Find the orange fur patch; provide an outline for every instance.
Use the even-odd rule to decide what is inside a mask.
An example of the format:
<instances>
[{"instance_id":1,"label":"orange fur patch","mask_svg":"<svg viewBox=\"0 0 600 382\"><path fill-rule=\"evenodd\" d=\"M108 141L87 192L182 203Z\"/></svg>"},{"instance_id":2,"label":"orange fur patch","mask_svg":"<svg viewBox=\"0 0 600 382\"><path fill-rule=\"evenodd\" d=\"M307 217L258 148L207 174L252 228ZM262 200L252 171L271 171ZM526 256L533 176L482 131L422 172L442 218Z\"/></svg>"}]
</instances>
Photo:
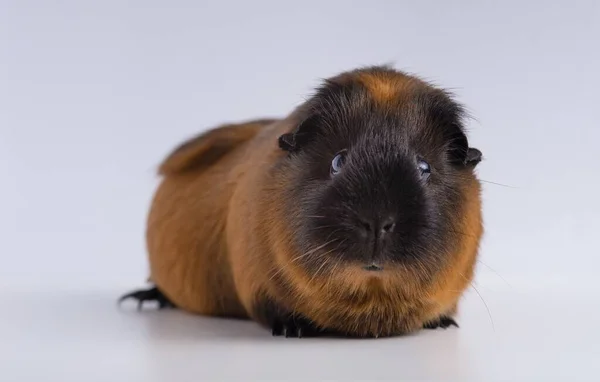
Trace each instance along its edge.
<instances>
[{"instance_id":1,"label":"orange fur patch","mask_svg":"<svg viewBox=\"0 0 600 382\"><path fill-rule=\"evenodd\" d=\"M403 95L408 93L420 83L416 78L410 77L402 73L398 72L379 70L375 71L369 70L359 70L351 72L335 77L332 81L342 84L354 82L358 82L365 87L373 99L382 106L388 106L390 103L399 102L404 98ZM423 82L421 85L425 85Z\"/></svg>"},{"instance_id":2,"label":"orange fur patch","mask_svg":"<svg viewBox=\"0 0 600 382\"><path fill-rule=\"evenodd\" d=\"M359 73L358 78L359 82L365 86L375 101L384 104L396 100L402 93L406 91L410 82L407 77L400 75L391 76L391 75L375 73Z\"/></svg>"}]
</instances>

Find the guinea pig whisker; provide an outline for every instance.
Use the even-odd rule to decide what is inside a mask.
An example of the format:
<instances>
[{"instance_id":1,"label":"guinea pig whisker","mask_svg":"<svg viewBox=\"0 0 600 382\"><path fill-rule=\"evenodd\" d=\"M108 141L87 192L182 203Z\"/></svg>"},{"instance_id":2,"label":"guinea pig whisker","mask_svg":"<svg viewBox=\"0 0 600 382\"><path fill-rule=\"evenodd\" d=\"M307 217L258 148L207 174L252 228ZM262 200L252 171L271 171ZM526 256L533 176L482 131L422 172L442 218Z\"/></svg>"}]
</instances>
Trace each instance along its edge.
<instances>
[{"instance_id":1,"label":"guinea pig whisker","mask_svg":"<svg viewBox=\"0 0 600 382\"><path fill-rule=\"evenodd\" d=\"M310 231L315 231L321 229L328 228L336 226L337 225L325 225L323 226L318 226L310 229Z\"/></svg>"},{"instance_id":2,"label":"guinea pig whisker","mask_svg":"<svg viewBox=\"0 0 600 382\"><path fill-rule=\"evenodd\" d=\"M312 284L313 280L317 277L318 273L323 269L326 264L328 264L330 259L326 257L321 265L313 275L309 281L308 283L309 285Z\"/></svg>"},{"instance_id":3,"label":"guinea pig whisker","mask_svg":"<svg viewBox=\"0 0 600 382\"><path fill-rule=\"evenodd\" d=\"M325 216L313 215L310 215L305 217L309 218L325 218Z\"/></svg>"},{"instance_id":4,"label":"guinea pig whisker","mask_svg":"<svg viewBox=\"0 0 600 382\"><path fill-rule=\"evenodd\" d=\"M277 269L272 269L276 271L269 277L269 281L273 280L275 277L289 267L292 263L305 257L308 256L329 244L334 243L335 239L330 242L326 242L326 243L321 245L306 252L301 255L295 257L289 262L283 265L281 268Z\"/></svg>"},{"instance_id":5,"label":"guinea pig whisker","mask_svg":"<svg viewBox=\"0 0 600 382\"><path fill-rule=\"evenodd\" d=\"M503 187L517 189L518 187L508 185L495 182L484 180L480 179L481 182L495 185Z\"/></svg>"},{"instance_id":6,"label":"guinea pig whisker","mask_svg":"<svg viewBox=\"0 0 600 382\"><path fill-rule=\"evenodd\" d=\"M271 281L273 279L285 269L286 268L285 266L278 269L277 268L273 268L272 271L274 270L275 272L269 277L269 281Z\"/></svg>"},{"instance_id":7,"label":"guinea pig whisker","mask_svg":"<svg viewBox=\"0 0 600 382\"><path fill-rule=\"evenodd\" d=\"M423 275L429 275L430 272L429 272L427 268L427 264L424 261L420 260L416 260L415 263Z\"/></svg>"},{"instance_id":8,"label":"guinea pig whisker","mask_svg":"<svg viewBox=\"0 0 600 382\"><path fill-rule=\"evenodd\" d=\"M339 239L333 239L333 240L325 242L325 243L312 249L308 251L303 254L296 257L289 262L278 269L274 269L275 273L269 277L269 281L273 279L282 272L294 262L305 257L310 255L317 251L334 242Z\"/></svg>"},{"instance_id":9,"label":"guinea pig whisker","mask_svg":"<svg viewBox=\"0 0 600 382\"><path fill-rule=\"evenodd\" d=\"M311 284L313 280L317 277L318 273L323 269L325 265L329 263L330 258L325 258L322 264L321 265L314 274L309 281L309 284ZM326 255L336 251L345 243L347 239L344 239L334 248L322 254L322 256L326 256ZM341 254L337 259L338 261L334 264L334 268L338 268L337 267L341 261Z\"/></svg>"},{"instance_id":10,"label":"guinea pig whisker","mask_svg":"<svg viewBox=\"0 0 600 382\"><path fill-rule=\"evenodd\" d=\"M340 264L342 264L344 256L344 253L341 253L336 256L335 261L333 267L330 268L330 273L328 274L333 275L338 268ZM334 251L337 251L347 240L348 239L343 239L338 245L335 249ZM331 283L331 279L329 279L326 285L327 289Z\"/></svg>"},{"instance_id":11,"label":"guinea pig whisker","mask_svg":"<svg viewBox=\"0 0 600 382\"><path fill-rule=\"evenodd\" d=\"M331 240L324 243L325 244L320 245L313 249L312 249L301 255L296 257L289 262L292 263L296 261L312 254L339 239L335 238Z\"/></svg>"},{"instance_id":12,"label":"guinea pig whisker","mask_svg":"<svg viewBox=\"0 0 600 382\"><path fill-rule=\"evenodd\" d=\"M487 311L488 315L489 316L493 331L495 332L495 326L491 312L488 306L483 297L479 291L472 282L469 281L462 273L458 272L460 276L464 278L465 280L469 282L469 286L475 291L484 305Z\"/></svg>"},{"instance_id":13,"label":"guinea pig whisker","mask_svg":"<svg viewBox=\"0 0 600 382\"><path fill-rule=\"evenodd\" d=\"M333 267L331 269L330 274L333 275L339 266L342 262L344 255L342 252L341 254L336 257L336 260Z\"/></svg>"},{"instance_id":14,"label":"guinea pig whisker","mask_svg":"<svg viewBox=\"0 0 600 382\"><path fill-rule=\"evenodd\" d=\"M483 297L476 287L472 284L470 284L470 287L473 288L483 303L487 311L492 326L492 330L495 332L495 326L493 318L490 310L488 305L485 301Z\"/></svg>"},{"instance_id":15,"label":"guinea pig whisker","mask_svg":"<svg viewBox=\"0 0 600 382\"><path fill-rule=\"evenodd\" d=\"M341 227L343 228L339 228L331 232L328 236L326 240L327 242L331 236L343 230L345 228ZM335 238L332 240L336 240Z\"/></svg>"},{"instance_id":16,"label":"guinea pig whisker","mask_svg":"<svg viewBox=\"0 0 600 382\"><path fill-rule=\"evenodd\" d=\"M273 280L276 276L280 274L286 269L287 269L290 263L286 263L288 264L285 264L279 268L274 267L271 271L276 271L269 277L269 281Z\"/></svg>"},{"instance_id":17,"label":"guinea pig whisker","mask_svg":"<svg viewBox=\"0 0 600 382\"><path fill-rule=\"evenodd\" d=\"M501 279L511 288L513 288L511 284L495 270L481 260L479 259L476 260L479 262L487 268L494 273Z\"/></svg>"}]
</instances>

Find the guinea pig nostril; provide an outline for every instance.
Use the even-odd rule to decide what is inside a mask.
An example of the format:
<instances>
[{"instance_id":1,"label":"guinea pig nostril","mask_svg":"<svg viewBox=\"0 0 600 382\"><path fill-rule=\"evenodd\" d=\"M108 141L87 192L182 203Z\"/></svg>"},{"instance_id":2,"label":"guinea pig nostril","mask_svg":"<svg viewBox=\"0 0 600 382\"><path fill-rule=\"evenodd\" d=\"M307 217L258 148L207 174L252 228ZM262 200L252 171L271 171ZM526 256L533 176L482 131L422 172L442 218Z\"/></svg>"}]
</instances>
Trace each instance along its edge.
<instances>
[{"instance_id":1,"label":"guinea pig nostril","mask_svg":"<svg viewBox=\"0 0 600 382\"><path fill-rule=\"evenodd\" d=\"M361 221L360 223L362 228L366 231L368 232L372 232L373 230L373 225L369 222L365 221Z\"/></svg>"},{"instance_id":2,"label":"guinea pig nostril","mask_svg":"<svg viewBox=\"0 0 600 382\"><path fill-rule=\"evenodd\" d=\"M393 232L395 228L395 222L393 218L389 218L383 221L382 222L381 229L382 233L386 233Z\"/></svg>"},{"instance_id":3,"label":"guinea pig nostril","mask_svg":"<svg viewBox=\"0 0 600 382\"><path fill-rule=\"evenodd\" d=\"M395 223L389 223L385 225L384 225L382 229L385 232L391 232L393 231L395 227Z\"/></svg>"}]
</instances>

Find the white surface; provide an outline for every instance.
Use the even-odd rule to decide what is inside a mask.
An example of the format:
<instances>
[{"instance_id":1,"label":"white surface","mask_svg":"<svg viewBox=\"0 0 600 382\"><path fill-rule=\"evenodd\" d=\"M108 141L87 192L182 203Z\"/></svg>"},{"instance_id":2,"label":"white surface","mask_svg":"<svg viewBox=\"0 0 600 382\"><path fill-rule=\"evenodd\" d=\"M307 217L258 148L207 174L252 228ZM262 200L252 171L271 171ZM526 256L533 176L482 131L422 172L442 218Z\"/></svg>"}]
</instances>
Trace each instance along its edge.
<instances>
[{"instance_id":1,"label":"white surface","mask_svg":"<svg viewBox=\"0 0 600 382\"><path fill-rule=\"evenodd\" d=\"M373 1L231 2L153 1L49 2L0 0L0 221L0 374L5 381L94 381L215 380L224 377L290 379L367 379L573 381L598 379L600 288L598 284L600 215L598 92L600 85L600 3L595 1L431 2ZM286 114L306 96L319 79L356 66L389 62L454 90L476 119L469 125L471 143L483 151L486 159L478 168L482 179L511 186L484 185L484 213L487 231L482 247L481 263L476 285L490 309L495 331L482 300L471 290L463 306L459 330L435 331L408 338L367 341L274 339L253 324L197 318L174 312L135 313L117 310L113 301L123 292L144 284L146 269L143 235L145 214L156 183L154 168L164 154L183 139L219 122Z\"/></svg>"},{"instance_id":2,"label":"white surface","mask_svg":"<svg viewBox=\"0 0 600 382\"><path fill-rule=\"evenodd\" d=\"M598 306L599 294L564 290L524 291L498 285L493 288L478 287L490 310L492 322L485 306L474 291L467 294L459 322L461 329L425 331L411 337L369 340L339 339L289 339L275 337L252 322L201 318L174 311L137 311L127 304L118 312L113 301L120 290L65 292L55 291L20 292L2 295L3 315L0 331L2 358L2 373L11 381L148 381L271 380L370 380L491 381L597 381L600 374L600 333L597 328L600 317Z\"/></svg>"}]
</instances>

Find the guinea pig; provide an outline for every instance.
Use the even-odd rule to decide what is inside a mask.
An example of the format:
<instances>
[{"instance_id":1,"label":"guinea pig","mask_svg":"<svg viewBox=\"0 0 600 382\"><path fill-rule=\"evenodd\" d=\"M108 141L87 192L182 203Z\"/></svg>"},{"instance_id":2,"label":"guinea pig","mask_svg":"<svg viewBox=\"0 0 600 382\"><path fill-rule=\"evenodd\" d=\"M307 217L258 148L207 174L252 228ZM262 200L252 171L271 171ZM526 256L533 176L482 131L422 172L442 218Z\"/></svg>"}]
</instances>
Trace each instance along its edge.
<instances>
[{"instance_id":1,"label":"guinea pig","mask_svg":"<svg viewBox=\"0 0 600 382\"><path fill-rule=\"evenodd\" d=\"M265 119L216 127L180 145L158 166L162 180L156 191L148 217L147 240L152 288L129 293L121 299L154 300L162 307L173 306L195 314L253 319L278 335L293 337L334 333L356 337L400 336L426 328L458 326L454 320L459 300L473 278L483 227L481 213L480 183L474 170L483 157L480 151L469 146L464 127L465 109L446 91L406 73L384 66L356 68L325 80L313 96L282 119Z\"/></svg>"}]
</instances>

